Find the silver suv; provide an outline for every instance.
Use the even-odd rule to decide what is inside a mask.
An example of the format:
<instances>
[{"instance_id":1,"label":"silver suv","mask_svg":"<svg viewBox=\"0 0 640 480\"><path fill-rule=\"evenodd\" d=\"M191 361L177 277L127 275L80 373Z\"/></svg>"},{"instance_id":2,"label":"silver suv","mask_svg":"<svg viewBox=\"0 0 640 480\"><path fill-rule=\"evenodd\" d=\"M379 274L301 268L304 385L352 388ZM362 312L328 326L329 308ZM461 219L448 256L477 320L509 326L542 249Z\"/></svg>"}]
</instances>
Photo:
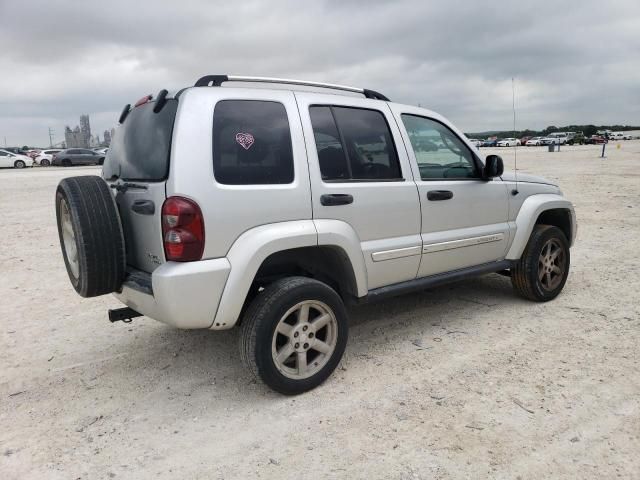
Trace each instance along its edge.
<instances>
[{"instance_id":1,"label":"silver suv","mask_svg":"<svg viewBox=\"0 0 640 480\"><path fill-rule=\"evenodd\" d=\"M483 162L465 136L442 116L423 108L393 103L380 93L365 89L300 81L218 75L200 78L195 85L170 95L165 89L124 108L101 175L65 178L57 188L56 211L64 260L72 285L84 298L112 293L128 307L109 311L110 321L127 320L142 314L178 328L223 330L241 326L240 354L250 370L272 388L287 395L303 392L323 383L338 364L347 344L347 304L365 303L491 272L507 274L519 294L534 301L550 301L561 292L569 273L570 247L577 235L574 208L555 184L535 176L503 173L502 159L491 154Z\"/></svg>"}]
</instances>

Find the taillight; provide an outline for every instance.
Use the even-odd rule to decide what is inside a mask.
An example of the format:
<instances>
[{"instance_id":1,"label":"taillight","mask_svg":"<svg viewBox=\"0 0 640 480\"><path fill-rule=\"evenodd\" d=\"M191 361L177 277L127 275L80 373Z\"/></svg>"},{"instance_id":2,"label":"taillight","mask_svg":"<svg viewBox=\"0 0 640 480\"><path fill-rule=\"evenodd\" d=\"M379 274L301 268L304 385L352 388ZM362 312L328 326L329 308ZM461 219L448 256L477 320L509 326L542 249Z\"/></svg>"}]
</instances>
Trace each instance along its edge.
<instances>
[{"instance_id":1,"label":"taillight","mask_svg":"<svg viewBox=\"0 0 640 480\"><path fill-rule=\"evenodd\" d=\"M162 227L165 256L168 261L178 261L183 262L200 260L203 254L205 238L204 223L202 213L197 204L191 200L181 197L174 196L166 199L162 208Z\"/></svg>"}]
</instances>

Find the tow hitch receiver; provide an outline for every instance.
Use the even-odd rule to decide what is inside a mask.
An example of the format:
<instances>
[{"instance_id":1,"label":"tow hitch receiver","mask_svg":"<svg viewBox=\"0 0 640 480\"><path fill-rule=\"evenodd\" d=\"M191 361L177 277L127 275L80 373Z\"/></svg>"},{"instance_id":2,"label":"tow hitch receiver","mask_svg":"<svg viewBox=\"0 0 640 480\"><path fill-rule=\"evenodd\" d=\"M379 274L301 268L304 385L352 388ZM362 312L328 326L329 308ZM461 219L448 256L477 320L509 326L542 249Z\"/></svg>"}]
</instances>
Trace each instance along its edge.
<instances>
[{"instance_id":1,"label":"tow hitch receiver","mask_svg":"<svg viewBox=\"0 0 640 480\"><path fill-rule=\"evenodd\" d=\"M133 318L143 316L140 313L128 307L116 309L109 309L108 312L109 321L112 323L119 321L123 321L125 323L130 323Z\"/></svg>"}]
</instances>

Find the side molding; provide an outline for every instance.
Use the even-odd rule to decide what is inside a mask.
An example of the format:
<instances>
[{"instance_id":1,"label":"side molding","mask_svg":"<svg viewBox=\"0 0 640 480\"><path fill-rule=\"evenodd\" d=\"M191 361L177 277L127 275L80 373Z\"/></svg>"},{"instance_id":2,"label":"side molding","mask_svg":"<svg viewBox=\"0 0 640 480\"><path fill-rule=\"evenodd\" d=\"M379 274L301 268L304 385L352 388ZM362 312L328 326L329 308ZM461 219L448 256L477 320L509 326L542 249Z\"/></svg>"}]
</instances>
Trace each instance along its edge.
<instances>
[{"instance_id":1,"label":"side molding","mask_svg":"<svg viewBox=\"0 0 640 480\"><path fill-rule=\"evenodd\" d=\"M569 210L571 215L572 231L572 235L571 244L574 241L576 232L576 220L574 208L571 202L559 195L553 194L539 194L529 196L522 204L515 222L516 230L514 239L508 252L505 259L516 260L520 258L527 244L536 221L540 214L545 211L555 209L562 209Z\"/></svg>"}]
</instances>

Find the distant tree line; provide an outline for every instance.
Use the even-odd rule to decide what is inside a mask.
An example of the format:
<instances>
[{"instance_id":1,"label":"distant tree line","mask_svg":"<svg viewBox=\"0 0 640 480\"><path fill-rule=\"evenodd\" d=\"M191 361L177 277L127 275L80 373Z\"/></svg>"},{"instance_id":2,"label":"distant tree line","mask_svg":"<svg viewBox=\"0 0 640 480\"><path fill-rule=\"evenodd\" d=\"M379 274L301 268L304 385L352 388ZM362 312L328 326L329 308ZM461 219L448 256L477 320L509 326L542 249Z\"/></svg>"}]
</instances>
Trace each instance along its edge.
<instances>
[{"instance_id":1,"label":"distant tree line","mask_svg":"<svg viewBox=\"0 0 640 480\"><path fill-rule=\"evenodd\" d=\"M502 131L494 131L470 133L464 133L469 138L482 138L490 136L505 137L514 137L518 138L526 136L546 136L552 133L560 131L581 132L588 137L595 134L599 131L604 130L619 131L640 130L640 126L616 125L603 125L599 126L593 125L571 125L563 127L558 127L551 125L539 131L528 129L517 131L510 130Z\"/></svg>"}]
</instances>

